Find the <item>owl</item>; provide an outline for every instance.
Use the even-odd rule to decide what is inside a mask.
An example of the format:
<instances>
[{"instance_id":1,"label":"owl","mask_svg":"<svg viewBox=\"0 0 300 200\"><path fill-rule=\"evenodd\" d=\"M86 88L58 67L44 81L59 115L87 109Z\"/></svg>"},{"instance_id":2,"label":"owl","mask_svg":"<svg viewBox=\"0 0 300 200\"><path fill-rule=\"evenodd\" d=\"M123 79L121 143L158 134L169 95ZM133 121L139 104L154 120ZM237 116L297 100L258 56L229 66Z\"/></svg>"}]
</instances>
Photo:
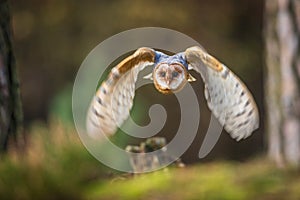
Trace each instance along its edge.
<instances>
[{"instance_id":1,"label":"owl","mask_svg":"<svg viewBox=\"0 0 300 200\"><path fill-rule=\"evenodd\" d=\"M94 138L100 138L104 136L110 136L114 134L119 126L129 117L132 106L135 93L135 85L139 72L146 67L152 67L152 73L144 77L152 80L156 89L163 94L167 94L179 92L185 86L187 82L192 82L197 80L190 74L190 70L193 70L201 75L205 86L204 93L209 108L213 114L231 137L238 141L251 135L251 133L259 127L259 116L256 104L251 94L243 82L231 71L223 64L200 47L196 46L189 48L182 52L172 55L167 55L162 52L146 47L139 48L134 53L123 60L111 70L106 80L101 84L94 97L88 110L86 127L89 135Z\"/></svg>"}]
</instances>

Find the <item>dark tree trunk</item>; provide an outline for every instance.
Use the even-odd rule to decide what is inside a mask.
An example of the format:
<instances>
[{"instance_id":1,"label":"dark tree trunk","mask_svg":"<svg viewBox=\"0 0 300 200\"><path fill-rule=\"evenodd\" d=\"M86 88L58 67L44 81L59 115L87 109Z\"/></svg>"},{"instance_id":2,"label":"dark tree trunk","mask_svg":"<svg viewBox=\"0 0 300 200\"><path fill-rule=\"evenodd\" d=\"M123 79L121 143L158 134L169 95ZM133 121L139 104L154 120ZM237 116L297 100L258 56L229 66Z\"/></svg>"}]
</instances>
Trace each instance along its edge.
<instances>
[{"instance_id":1,"label":"dark tree trunk","mask_svg":"<svg viewBox=\"0 0 300 200\"><path fill-rule=\"evenodd\" d=\"M11 138L15 138L20 126L22 119L22 113L20 99L19 90L19 86L16 69L15 59L13 54L12 45L12 36L11 21L9 7L7 0L0 0L0 151L2 152L7 149L8 142Z\"/></svg>"},{"instance_id":2,"label":"dark tree trunk","mask_svg":"<svg viewBox=\"0 0 300 200\"><path fill-rule=\"evenodd\" d=\"M268 141L268 149L269 157L273 160L280 166L287 164L299 166L300 162L300 83L300 63L299 50L300 28L300 0L266 0L265 14L265 35L266 57L266 72L267 78L265 83L266 97L267 123Z\"/></svg>"}]
</instances>

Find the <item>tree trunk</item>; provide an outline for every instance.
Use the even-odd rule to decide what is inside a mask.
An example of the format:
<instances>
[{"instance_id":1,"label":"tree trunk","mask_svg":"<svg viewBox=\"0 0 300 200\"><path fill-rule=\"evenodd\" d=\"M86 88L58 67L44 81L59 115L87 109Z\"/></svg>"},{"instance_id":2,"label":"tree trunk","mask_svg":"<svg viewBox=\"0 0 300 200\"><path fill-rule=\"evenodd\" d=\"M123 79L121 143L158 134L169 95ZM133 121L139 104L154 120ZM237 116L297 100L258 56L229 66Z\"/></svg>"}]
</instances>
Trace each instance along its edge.
<instances>
[{"instance_id":1,"label":"tree trunk","mask_svg":"<svg viewBox=\"0 0 300 200\"><path fill-rule=\"evenodd\" d=\"M266 98L266 118L268 137L268 153L270 158L275 161L280 167L289 164L298 166L300 163L300 122L300 67L299 44L300 30L300 2L297 0L266 0L265 14L265 36L266 58L266 74L267 76L265 84Z\"/></svg>"},{"instance_id":2,"label":"tree trunk","mask_svg":"<svg viewBox=\"0 0 300 200\"><path fill-rule=\"evenodd\" d=\"M19 85L17 77L16 67L15 60L12 49L12 32L10 18L10 13L8 4L8 0L0 0L0 152L4 152L7 148L8 142L11 138L15 138L20 126L22 119L22 113L20 100L19 89Z\"/></svg>"}]
</instances>

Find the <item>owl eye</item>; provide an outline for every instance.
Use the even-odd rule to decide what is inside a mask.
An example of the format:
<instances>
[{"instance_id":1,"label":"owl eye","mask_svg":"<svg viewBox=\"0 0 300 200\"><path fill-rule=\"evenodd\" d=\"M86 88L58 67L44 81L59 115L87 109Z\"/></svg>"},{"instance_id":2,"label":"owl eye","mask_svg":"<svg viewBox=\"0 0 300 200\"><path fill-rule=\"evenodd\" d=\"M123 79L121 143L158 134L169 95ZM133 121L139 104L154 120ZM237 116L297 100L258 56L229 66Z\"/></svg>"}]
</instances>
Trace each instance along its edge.
<instances>
[{"instance_id":1,"label":"owl eye","mask_svg":"<svg viewBox=\"0 0 300 200\"><path fill-rule=\"evenodd\" d=\"M160 76L163 77L165 77L166 76L166 72L160 72Z\"/></svg>"},{"instance_id":2,"label":"owl eye","mask_svg":"<svg viewBox=\"0 0 300 200\"><path fill-rule=\"evenodd\" d=\"M173 71L172 74L173 77L176 77L180 74L176 71Z\"/></svg>"}]
</instances>

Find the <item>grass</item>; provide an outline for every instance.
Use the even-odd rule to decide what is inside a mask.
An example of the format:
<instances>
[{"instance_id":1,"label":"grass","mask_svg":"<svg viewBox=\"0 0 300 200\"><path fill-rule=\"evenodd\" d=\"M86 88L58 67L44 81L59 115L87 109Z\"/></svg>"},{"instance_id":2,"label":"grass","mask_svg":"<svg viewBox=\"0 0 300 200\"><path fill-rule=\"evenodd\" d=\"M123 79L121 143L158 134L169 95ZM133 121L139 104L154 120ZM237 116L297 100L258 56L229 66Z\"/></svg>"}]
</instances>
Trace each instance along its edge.
<instances>
[{"instance_id":1,"label":"grass","mask_svg":"<svg viewBox=\"0 0 300 200\"><path fill-rule=\"evenodd\" d=\"M75 131L58 122L53 122L48 126L41 124L36 124L29 130L30 134L27 144L27 148L21 151L12 150L6 155L1 157L0 168L0 199L125 199L200 199L226 199L230 200L239 199L265 199L269 200L284 199L300 199L300 174L298 169L278 169L271 163L261 158L242 163L225 161L221 162L201 163L181 168L170 167L156 172L133 176L125 174L120 174L105 167L88 153L81 143Z\"/></svg>"},{"instance_id":2,"label":"grass","mask_svg":"<svg viewBox=\"0 0 300 200\"><path fill-rule=\"evenodd\" d=\"M119 180L100 186L96 184L88 189L86 192L87 199L165 199L207 199L218 200L222 199L226 200L257 199L300 199L299 185L300 177L296 171L290 170L280 170L275 168L270 163L266 163L260 159L243 164L224 162L218 162L206 164L200 164L180 169L173 168L153 173L141 175L130 179Z\"/></svg>"},{"instance_id":3,"label":"grass","mask_svg":"<svg viewBox=\"0 0 300 200\"><path fill-rule=\"evenodd\" d=\"M21 152L13 150L5 156L1 158L0 169L0 199L60 199L64 198L77 199L82 199L82 190L88 182L94 179L101 180L106 176L104 167L87 152L81 143L75 131L72 129L64 127L58 122L47 127L41 124L35 124L30 131L30 136L28 140L27 148Z\"/></svg>"}]
</instances>

